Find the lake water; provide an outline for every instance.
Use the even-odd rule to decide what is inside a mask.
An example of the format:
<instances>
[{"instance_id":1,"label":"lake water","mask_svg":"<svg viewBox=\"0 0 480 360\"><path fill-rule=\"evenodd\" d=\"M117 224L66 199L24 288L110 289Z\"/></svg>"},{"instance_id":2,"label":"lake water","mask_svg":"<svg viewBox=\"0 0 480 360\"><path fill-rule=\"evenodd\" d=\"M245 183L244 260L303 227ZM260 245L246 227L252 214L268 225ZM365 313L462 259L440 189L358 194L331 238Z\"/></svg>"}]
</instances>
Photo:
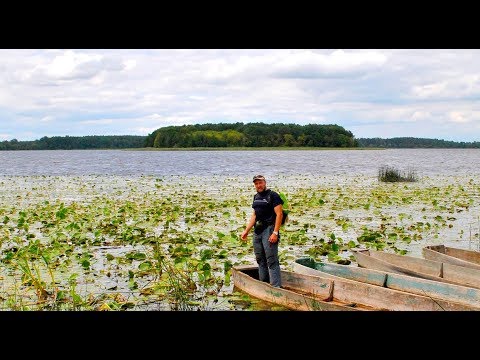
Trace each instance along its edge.
<instances>
[{"instance_id":1,"label":"lake water","mask_svg":"<svg viewBox=\"0 0 480 360\"><path fill-rule=\"evenodd\" d=\"M304 243L284 245L281 249L282 266L288 266L296 256L304 256L306 250L317 245L320 238L327 238L333 233L342 238L344 243L358 239L364 228L376 231L387 225L388 233L395 231L412 235L422 234L423 240L398 245L409 251L410 255L421 257L421 248L426 245L442 243L455 247L480 249L480 149L387 149L383 150L296 150L230 151L144 151L108 150L0 151L0 209L11 218L11 227L15 226L20 208L30 213L41 210L44 201L69 203L76 202L93 210L100 206L98 201L106 196L120 206L128 201L139 204L138 213L148 208L151 201L174 194L180 208L189 208L188 198L182 198L184 189L222 207L221 211L211 213L203 212L201 221L175 224L179 232L186 231L195 238L217 238L216 231L228 234L232 229L240 233L251 210L250 201L254 191L251 178L255 173L263 173L272 188L291 194L291 200L300 197L307 202L314 192L320 191L327 202L322 206L298 203L288 228L291 233L297 233L306 228ZM82 280L82 287L87 294L94 285L103 289L116 285L119 291L128 291L128 279L105 276L102 272L105 265L105 251L120 257L131 247L99 247L92 262L96 277L94 281ZM379 168L386 165L402 170L414 170L421 178L421 182L409 184L379 184L377 177ZM158 177L177 177L176 186L164 186L165 182ZM164 229L148 222L149 230L160 236ZM253 252L246 246L244 260L254 263ZM391 206L382 194L383 188L391 189ZM238 254L243 254L239 245L230 249L232 260ZM423 223L433 224L431 230L424 231L420 228ZM48 238L37 230L37 238ZM220 200L230 198L230 204L224 204ZM36 223L31 225L30 232L35 232ZM7 231L7 226L0 225L0 230ZM432 205L432 200L440 202L438 206ZM223 293L229 293L232 287L227 287ZM4 241L0 250L9 244Z\"/></svg>"},{"instance_id":2,"label":"lake water","mask_svg":"<svg viewBox=\"0 0 480 360\"><path fill-rule=\"evenodd\" d=\"M174 175L186 176L191 175L204 175L251 176L256 173L263 173L267 176L300 174L309 175L367 175L376 176L381 165L393 166L401 170L414 169L420 176L451 175L465 175L480 174L480 149L387 149L385 150L306 150L218 151L137 151L115 150L58 150L26 151L0 151L0 175L92 175L96 174L109 175L155 175L159 176Z\"/></svg>"}]
</instances>

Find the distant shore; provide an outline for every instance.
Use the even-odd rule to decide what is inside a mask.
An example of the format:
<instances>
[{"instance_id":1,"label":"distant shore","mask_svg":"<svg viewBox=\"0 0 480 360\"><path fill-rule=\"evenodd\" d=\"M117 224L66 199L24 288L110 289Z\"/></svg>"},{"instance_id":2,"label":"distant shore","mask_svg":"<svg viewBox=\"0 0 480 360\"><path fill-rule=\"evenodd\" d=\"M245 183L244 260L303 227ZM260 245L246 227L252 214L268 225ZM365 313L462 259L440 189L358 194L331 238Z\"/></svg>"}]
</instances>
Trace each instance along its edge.
<instances>
[{"instance_id":1,"label":"distant shore","mask_svg":"<svg viewBox=\"0 0 480 360\"><path fill-rule=\"evenodd\" d=\"M258 151L293 150L385 150L385 148L361 147L345 147L347 148L339 147L202 147L180 148L160 148L147 147L143 148L132 148L122 149L120 150L137 151Z\"/></svg>"}]
</instances>

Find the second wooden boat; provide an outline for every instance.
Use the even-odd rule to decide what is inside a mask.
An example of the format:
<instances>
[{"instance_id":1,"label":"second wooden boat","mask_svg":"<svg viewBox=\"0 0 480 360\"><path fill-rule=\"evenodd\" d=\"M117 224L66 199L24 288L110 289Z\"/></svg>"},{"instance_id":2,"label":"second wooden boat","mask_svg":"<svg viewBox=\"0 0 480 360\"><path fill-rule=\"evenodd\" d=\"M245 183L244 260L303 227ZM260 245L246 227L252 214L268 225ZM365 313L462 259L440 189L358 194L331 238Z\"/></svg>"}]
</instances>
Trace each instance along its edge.
<instances>
[{"instance_id":1,"label":"second wooden boat","mask_svg":"<svg viewBox=\"0 0 480 360\"><path fill-rule=\"evenodd\" d=\"M415 257L390 253L370 249L368 250L356 250L353 253L359 266L372 269L408 275L426 279L450 283L480 289L480 270L452 264Z\"/></svg>"},{"instance_id":2,"label":"second wooden boat","mask_svg":"<svg viewBox=\"0 0 480 360\"><path fill-rule=\"evenodd\" d=\"M468 250L451 247L443 245L430 245L432 246L427 246L422 249L422 256L426 259L443 262L450 263L455 265L464 266L476 269L480 269L480 252L472 250Z\"/></svg>"},{"instance_id":3,"label":"second wooden boat","mask_svg":"<svg viewBox=\"0 0 480 360\"><path fill-rule=\"evenodd\" d=\"M298 273L314 275L318 275L329 278L341 277L350 280L357 281L383 287L420 295L430 297L446 308L453 308L449 305L445 305L444 301L464 304L464 306L459 306L459 309L466 310L480 310L480 289L431 280L400 274L377 270L351 265L342 265L317 261L309 257L305 257L296 259L293 265L293 270Z\"/></svg>"}]
</instances>

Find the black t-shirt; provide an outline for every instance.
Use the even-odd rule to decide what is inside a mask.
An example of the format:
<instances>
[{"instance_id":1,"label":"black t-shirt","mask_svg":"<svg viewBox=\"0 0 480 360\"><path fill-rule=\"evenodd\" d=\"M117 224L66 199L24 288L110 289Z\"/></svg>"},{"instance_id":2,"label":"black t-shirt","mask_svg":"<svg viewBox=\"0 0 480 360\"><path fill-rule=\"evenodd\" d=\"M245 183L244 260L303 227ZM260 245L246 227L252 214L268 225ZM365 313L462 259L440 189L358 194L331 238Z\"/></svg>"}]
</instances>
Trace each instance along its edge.
<instances>
[{"instance_id":1,"label":"black t-shirt","mask_svg":"<svg viewBox=\"0 0 480 360\"><path fill-rule=\"evenodd\" d=\"M271 224L275 223L276 215L273 208L280 204L284 205L283 204L283 200L280 198L279 194L272 190L268 189L258 193L254 196L254 200L252 206L255 212L257 221L259 220L266 223ZM270 195L270 204L268 198Z\"/></svg>"}]
</instances>

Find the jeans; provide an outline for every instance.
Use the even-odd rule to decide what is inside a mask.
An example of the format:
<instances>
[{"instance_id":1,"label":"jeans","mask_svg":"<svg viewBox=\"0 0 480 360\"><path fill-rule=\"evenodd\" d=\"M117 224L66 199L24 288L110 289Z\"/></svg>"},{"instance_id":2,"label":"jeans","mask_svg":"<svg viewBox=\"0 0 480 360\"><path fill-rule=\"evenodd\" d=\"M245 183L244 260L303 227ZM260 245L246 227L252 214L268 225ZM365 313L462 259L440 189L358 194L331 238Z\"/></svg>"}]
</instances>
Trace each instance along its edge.
<instances>
[{"instance_id":1,"label":"jeans","mask_svg":"<svg viewBox=\"0 0 480 360\"><path fill-rule=\"evenodd\" d=\"M281 287L281 274L278 256L278 246L280 239L280 233L278 236L278 241L275 243L270 243L268 240L274 229L274 224L268 226L259 234L254 233L253 242L254 253L258 264L259 272L259 280L265 282L269 282L272 286Z\"/></svg>"}]
</instances>

